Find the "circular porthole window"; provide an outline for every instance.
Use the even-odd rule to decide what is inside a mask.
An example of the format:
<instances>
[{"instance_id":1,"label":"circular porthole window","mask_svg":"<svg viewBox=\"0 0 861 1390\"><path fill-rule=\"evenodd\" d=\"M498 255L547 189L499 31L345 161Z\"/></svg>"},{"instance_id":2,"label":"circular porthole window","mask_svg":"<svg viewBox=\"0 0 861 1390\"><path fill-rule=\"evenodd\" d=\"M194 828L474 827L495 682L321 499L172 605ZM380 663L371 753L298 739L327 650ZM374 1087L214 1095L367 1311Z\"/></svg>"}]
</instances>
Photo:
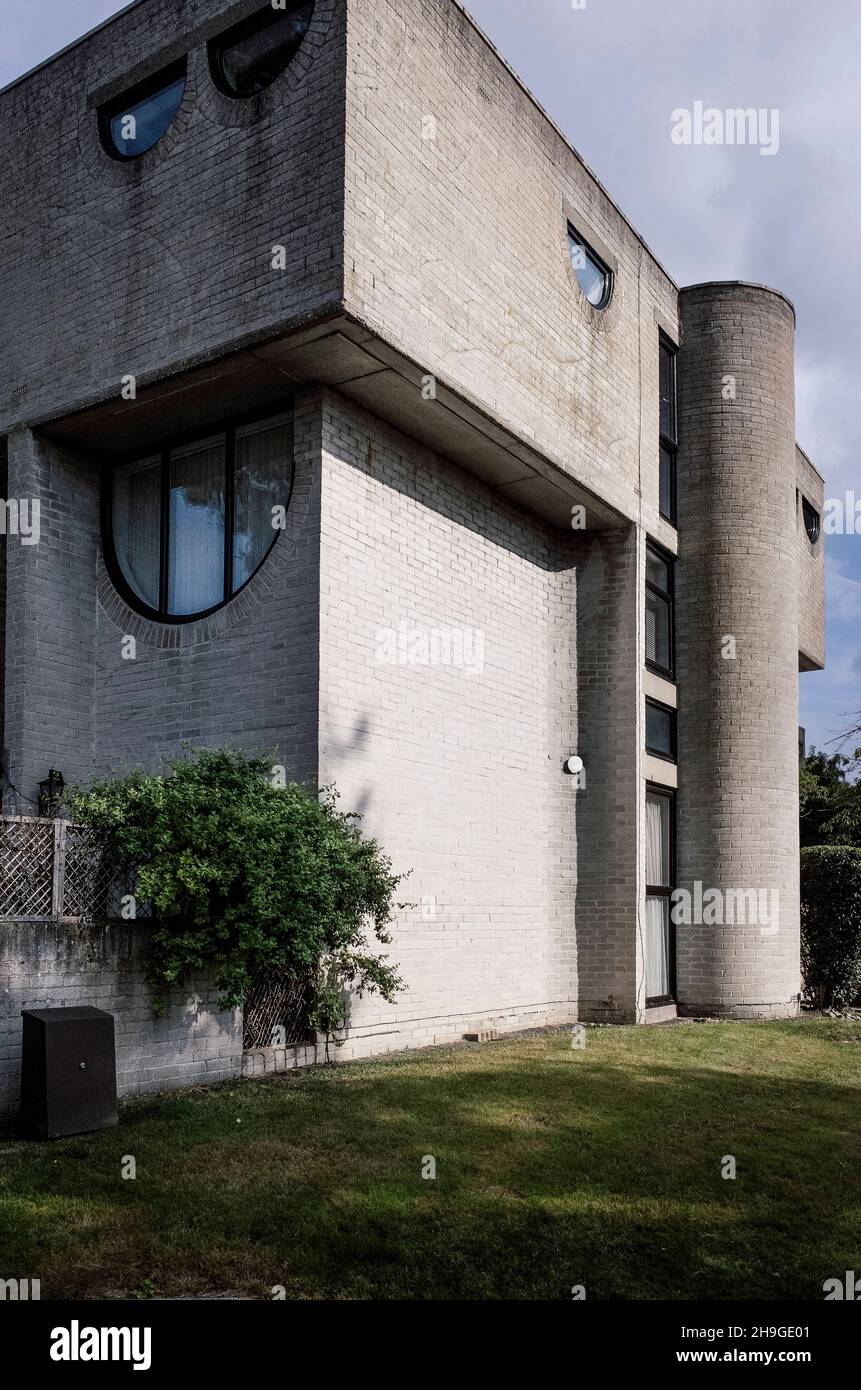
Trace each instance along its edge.
<instances>
[{"instance_id":1,"label":"circular porthole window","mask_svg":"<svg viewBox=\"0 0 861 1390\"><path fill-rule=\"evenodd\" d=\"M115 583L128 602L146 617L165 622L182 622L209 615L243 588L261 566L278 537L289 504L293 475L293 414L262 420L229 427L114 466L109 476L105 510L105 555Z\"/></svg>"},{"instance_id":2,"label":"circular porthole window","mask_svg":"<svg viewBox=\"0 0 861 1390\"><path fill-rule=\"evenodd\" d=\"M603 260L576 231L569 223L568 234L569 252L571 263L584 296L595 309L602 310L608 306L612 295L613 281L612 271Z\"/></svg>"},{"instance_id":3,"label":"circular porthole window","mask_svg":"<svg viewBox=\"0 0 861 1390\"><path fill-rule=\"evenodd\" d=\"M187 59L183 58L177 63L153 76L103 107L99 114L102 142L107 152L115 159L131 160L151 149L163 136L177 115L185 90L187 78Z\"/></svg>"},{"instance_id":4,"label":"circular porthole window","mask_svg":"<svg viewBox=\"0 0 861 1390\"><path fill-rule=\"evenodd\" d=\"M210 41L209 48L210 67L215 83L224 94L239 99L255 96L272 84L286 69L297 53L308 31L315 7L313 0L286 9L276 9L271 4Z\"/></svg>"}]
</instances>

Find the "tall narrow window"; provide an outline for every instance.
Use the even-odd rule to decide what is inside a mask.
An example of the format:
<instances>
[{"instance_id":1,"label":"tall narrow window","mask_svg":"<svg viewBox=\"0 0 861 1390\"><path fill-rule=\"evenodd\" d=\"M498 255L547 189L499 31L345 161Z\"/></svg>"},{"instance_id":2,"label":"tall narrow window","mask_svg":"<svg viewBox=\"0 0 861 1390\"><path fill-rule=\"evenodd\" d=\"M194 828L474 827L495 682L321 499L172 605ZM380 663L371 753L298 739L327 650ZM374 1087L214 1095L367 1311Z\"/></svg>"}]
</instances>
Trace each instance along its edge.
<instances>
[{"instance_id":1,"label":"tall narrow window","mask_svg":"<svg viewBox=\"0 0 861 1390\"><path fill-rule=\"evenodd\" d=\"M672 524L676 525L676 481L678 442L677 423L677 390L676 349L661 335L659 346L660 362L660 482L659 508L661 515Z\"/></svg>"},{"instance_id":2,"label":"tall narrow window","mask_svg":"<svg viewBox=\"0 0 861 1390\"><path fill-rule=\"evenodd\" d=\"M674 678L674 560L649 542L646 553L646 661L649 668L670 679Z\"/></svg>"},{"instance_id":3,"label":"tall narrow window","mask_svg":"<svg viewBox=\"0 0 861 1390\"><path fill-rule=\"evenodd\" d=\"M671 900L673 888L675 847L674 842L675 827L674 800L672 793L648 789L646 796L646 912L644 949L647 1006L671 1002L675 992L674 930L671 918Z\"/></svg>"}]
</instances>

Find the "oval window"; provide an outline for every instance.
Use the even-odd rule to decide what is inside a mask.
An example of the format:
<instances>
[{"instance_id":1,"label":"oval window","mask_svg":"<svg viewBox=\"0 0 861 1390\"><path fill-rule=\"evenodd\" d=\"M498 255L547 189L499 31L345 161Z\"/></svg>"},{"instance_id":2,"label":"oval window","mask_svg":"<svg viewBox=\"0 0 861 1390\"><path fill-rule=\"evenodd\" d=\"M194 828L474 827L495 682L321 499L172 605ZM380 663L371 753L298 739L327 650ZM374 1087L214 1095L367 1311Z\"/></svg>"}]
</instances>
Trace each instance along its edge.
<instances>
[{"instance_id":1,"label":"oval window","mask_svg":"<svg viewBox=\"0 0 861 1390\"><path fill-rule=\"evenodd\" d=\"M306 4L294 4L289 10L277 9L270 5L210 41L209 47L210 65L215 83L225 94L235 98L246 98L259 94L274 82L286 69L298 51L310 25L314 10L314 0L306 0Z\"/></svg>"},{"instance_id":2,"label":"oval window","mask_svg":"<svg viewBox=\"0 0 861 1390\"><path fill-rule=\"evenodd\" d=\"M180 61L127 92L101 109L100 124L103 144L112 158L133 159L152 148L169 128L179 109L185 90L187 78L187 58Z\"/></svg>"},{"instance_id":3,"label":"oval window","mask_svg":"<svg viewBox=\"0 0 861 1390\"><path fill-rule=\"evenodd\" d=\"M117 585L130 603L152 619L177 622L204 616L225 603L247 583L262 564L277 539L290 498L293 473L293 435L292 414L234 427L115 467L110 478L109 530L105 537L105 551Z\"/></svg>"},{"instance_id":4,"label":"oval window","mask_svg":"<svg viewBox=\"0 0 861 1390\"><path fill-rule=\"evenodd\" d=\"M595 309L604 309L609 302L612 291L612 271L580 235L569 224L568 233L570 259L582 292Z\"/></svg>"}]
</instances>

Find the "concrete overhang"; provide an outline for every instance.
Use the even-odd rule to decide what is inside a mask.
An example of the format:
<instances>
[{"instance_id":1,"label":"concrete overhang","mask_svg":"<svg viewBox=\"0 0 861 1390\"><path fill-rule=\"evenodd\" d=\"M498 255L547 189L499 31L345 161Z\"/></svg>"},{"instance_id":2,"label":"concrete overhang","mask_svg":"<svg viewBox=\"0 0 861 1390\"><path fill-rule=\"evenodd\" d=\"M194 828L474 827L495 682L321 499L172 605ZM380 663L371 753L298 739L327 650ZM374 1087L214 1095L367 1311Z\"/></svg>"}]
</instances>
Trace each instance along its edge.
<instances>
[{"instance_id":1,"label":"concrete overhang","mask_svg":"<svg viewBox=\"0 0 861 1390\"><path fill-rule=\"evenodd\" d=\"M574 478L437 378L434 385L435 398L428 399L426 370L382 341L366 327L341 314L273 340L254 344L209 363L190 367L166 379L138 380L136 400L124 400L118 395L86 405L72 412L31 422L40 433L105 464L238 414L281 405L298 386L320 384L330 387L480 479L502 499L558 528L571 530L573 507L584 507L586 529L593 530L628 524L628 519L579 484Z\"/></svg>"}]
</instances>

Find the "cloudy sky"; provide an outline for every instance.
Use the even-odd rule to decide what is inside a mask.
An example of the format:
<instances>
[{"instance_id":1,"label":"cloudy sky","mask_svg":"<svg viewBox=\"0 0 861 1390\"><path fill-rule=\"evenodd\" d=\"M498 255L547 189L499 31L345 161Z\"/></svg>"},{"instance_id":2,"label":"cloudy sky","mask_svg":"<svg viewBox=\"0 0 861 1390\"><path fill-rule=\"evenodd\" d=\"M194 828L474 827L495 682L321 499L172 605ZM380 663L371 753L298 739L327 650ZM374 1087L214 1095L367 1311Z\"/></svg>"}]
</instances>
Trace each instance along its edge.
<instances>
[{"instance_id":1,"label":"cloudy sky","mask_svg":"<svg viewBox=\"0 0 861 1390\"><path fill-rule=\"evenodd\" d=\"M574 144L679 285L720 278L762 281L785 291L798 311L797 438L826 478L827 496L840 499L853 487L861 500L861 333L861 278L855 278L861 229L861 4L852 0L701 0L470 0L473 15ZM847 725L849 713L861 709L861 518L857 535L827 537L829 670L801 678L802 718L810 739L822 747ZM36 6L1 0L4 40L0 54L1 86L124 7L111 0L41 0ZM771 158L743 146L676 146L670 139L671 113L699 101L709 108L752 107L779 110L779 152Z\"/></svg>"}]
</instances>

